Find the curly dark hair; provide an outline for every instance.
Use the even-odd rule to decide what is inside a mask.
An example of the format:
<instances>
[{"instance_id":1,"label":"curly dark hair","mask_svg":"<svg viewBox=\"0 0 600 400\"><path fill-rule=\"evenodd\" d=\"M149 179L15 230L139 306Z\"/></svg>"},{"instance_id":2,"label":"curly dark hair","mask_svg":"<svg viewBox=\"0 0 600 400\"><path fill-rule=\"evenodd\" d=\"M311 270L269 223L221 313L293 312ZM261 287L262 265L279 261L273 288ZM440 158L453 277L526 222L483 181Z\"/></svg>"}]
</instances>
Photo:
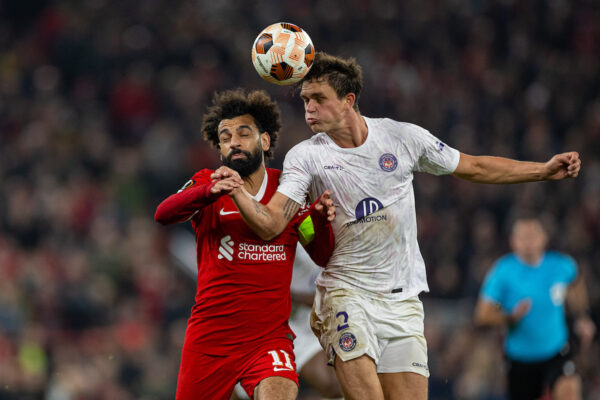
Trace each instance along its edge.
<instances>
[{"instance_id":1,"label":"curly dark hair","mask_svg":"<svg viewBox=\"0 0 600 400\"><path fill-rule=\"evenodd\" d=\"M264 91L258 90L246 93L243 89L239 88L234 90L229 90L214 94L213 105L207 109L207 113L203 115L202 130L204 139L212 143L215 147L219 148L218 125L224 119L229 119L246 114L250 114L253 118L258 129L261 133L266 131L270 137L270 148L264 152L265 159L269 159L273 157L273 151L278 137L278 133L281 127L280 116L280 111L276 102Z\"/></svg>"},{"instance_id":2,"label":"curly dark hair","mask_svg":"<svg viewBox=\"0 0 600 400\"><path fill-rule=\"evenodd\" d=\"M358 64L355 58L344 58L331 55L324 52L316 52L312 67L304 78L297 83L297 88L301 88L302 84L306 82L323 80L329 84L335 91L339 99L349 93L354 93L356 97L354 108L358 111L358 101L363 84L362 68Z\"/></svg>"}]
</instances>

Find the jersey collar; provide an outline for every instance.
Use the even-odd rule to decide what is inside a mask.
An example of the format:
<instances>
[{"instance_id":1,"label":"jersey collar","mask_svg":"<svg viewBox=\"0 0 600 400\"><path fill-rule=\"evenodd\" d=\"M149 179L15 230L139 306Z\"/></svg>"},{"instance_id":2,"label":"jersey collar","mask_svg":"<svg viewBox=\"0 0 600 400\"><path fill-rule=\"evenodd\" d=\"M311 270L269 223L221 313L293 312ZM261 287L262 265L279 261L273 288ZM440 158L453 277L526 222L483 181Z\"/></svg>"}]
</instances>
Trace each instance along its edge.
<instances>
[{"instance_id":1,"label":"jersey collar","mask_svg":"<svg viewBox=\"0 0 600 400\"><path fill-rule=\"evenodd\" d=\"M259 202L261 201L266 191L268 179L268 172L269 171L265 170L263 181L256 195L252 196L251 194L250 197Z\"/></svg>"}]
</instances>

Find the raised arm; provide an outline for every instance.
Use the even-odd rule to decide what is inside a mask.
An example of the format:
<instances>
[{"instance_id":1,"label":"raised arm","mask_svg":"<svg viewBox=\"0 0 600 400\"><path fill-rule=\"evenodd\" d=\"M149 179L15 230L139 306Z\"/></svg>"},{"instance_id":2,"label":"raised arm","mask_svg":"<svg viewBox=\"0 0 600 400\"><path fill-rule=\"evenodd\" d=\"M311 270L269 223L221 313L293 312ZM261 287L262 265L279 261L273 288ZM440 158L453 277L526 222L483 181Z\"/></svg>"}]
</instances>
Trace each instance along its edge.
<instances>
[{"instance_id":1,"label":"raised arm","mask_svg":"<svg viewBox=\"0 0 600 400\"><path fill-rule=\"evenodd\" d=\"M251 229L262 239L268 241L281 234L289 222L296 214L301 205L278 192L277 191L266 206L252 198L243 187L244 182L236 171L228 167L222 166L211 175L211 179L216 180L231 180L239 185L239 189L232 190L229 194L239 210L242 217Z\"/></svg>"},{"instance_id":2,"label":"raised arm","mask_svg":"<svg viewBox=\"0 0 600 400\"><path fill-rule=\"evenodd\" d=\"M240 211L241 216L253 231L259 235L262 239L267 241L273 239L283 232L290 221L296 214L300 207L300 205L277 191L266 206L250 197L250 195L242 188L231 193L231 197Z\"/></svg>"},{"instance_id":3,"label":"raised arm","mask_svg":"<svg viewBox=\"0 0 600 400\"><path fill-rule=\"evenodd\" d=\"M506 158L489 156L473 156L461 153L458 165L453 175L460 178L474 182L480 183L505 184L547 180L556 180L577 177L581 166L578 152L568 152L555 155L547 163L519 161Z\"/></svg>"},{"instance_id":4,"label":"raised arm","mask_svg":"<svg viewBox=\"0 0 600 400\"><path fill-rule=\"evenodd\" d=\"M229 194L232 199L240 211L241 216L251 229L264 240L270 240L281 234L288 224L298 211L301 205L279 192L275 193L267 205L262 204L251 197L243 188L243 181L237 172L227 167L222 166L211 175L212 179L220 180L225 179L230 180L240 185L239 189L232 190ZM335 208L326 210L328 221L332 221L335 216ZM328 204L334 205L331 199L327 197ZM323 209L323 205L317 205L319 212Z\"/></svg>"},{"instance_id":5,"label":"raised arm","mask_svg":"<svg viewBox=\"0 0 600 400\"><path fill-rule=\"evenodd\" d=\"M155 215L155 221L165 225L187 221L195 215L200 209L213 202L222 195L227 194L232 190L239 187L238 183L230 178L225 180L201 183L195 183L192 179L190 186L186 186L181 190L165 199L157 208Z\"/></svg>"}]
</instances>

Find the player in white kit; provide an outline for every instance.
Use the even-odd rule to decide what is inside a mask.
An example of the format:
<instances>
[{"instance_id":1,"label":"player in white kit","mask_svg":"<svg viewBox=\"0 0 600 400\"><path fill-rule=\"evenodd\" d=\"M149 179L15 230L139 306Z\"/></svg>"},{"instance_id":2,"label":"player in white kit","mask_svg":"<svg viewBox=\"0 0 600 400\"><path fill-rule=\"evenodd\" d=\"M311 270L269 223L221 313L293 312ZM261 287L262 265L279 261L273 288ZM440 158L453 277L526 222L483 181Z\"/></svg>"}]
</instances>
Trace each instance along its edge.
<instances>
[{"instance_id":1,"label":"player in white kit","mask_svg":"<svg viewBox=\"0 0 600 400\"><path fill-rule=\"evenodd\" d=\"M357 101L362 87L362 71L353 59L344 59L317 52L313 67L301 83L301 94L305 108L305 120L316 135L292 148L286 157L279 190L266 206L257 203L242 190L235 190L230 194L250 227L266 241L278 235L308 195L312 202L324 189L330 189L338 211L332 224L336 239L335 250L327 266L318 277L312 324L313 329L334 365L345 399L426 399L428 371L426 342L423 333L423 308L417 294L428 290L424 262L418 247L415 204L412 182L414 172L421 171L438 175L447 174L479 183L512 183L576 177L581 166L577 152L557 154L545 163L525 162L490 156L471 156L460 152L443 143L421 127L388 119L367 118L360 114ZM213 179L230 179L241 187L242 182L234 171L222 167L213 174Z\"/></svg>"}]
</instances>

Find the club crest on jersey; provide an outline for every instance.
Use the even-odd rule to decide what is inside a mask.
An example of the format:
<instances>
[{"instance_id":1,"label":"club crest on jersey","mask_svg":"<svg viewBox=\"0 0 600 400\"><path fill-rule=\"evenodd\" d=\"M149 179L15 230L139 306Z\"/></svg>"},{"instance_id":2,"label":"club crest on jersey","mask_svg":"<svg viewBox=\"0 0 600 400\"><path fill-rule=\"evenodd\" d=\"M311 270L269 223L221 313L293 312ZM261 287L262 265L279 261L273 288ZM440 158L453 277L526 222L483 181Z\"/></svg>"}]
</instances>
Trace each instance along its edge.
<instances>
[{"instance_id":1,"label":"club crest on jersey","mask_svg":"<svg viewBox=\"0 0 600 400\"><path fill-rule=\"evenodd\" d=\"M346 352L352 351L356 346L357 342L357 341L354 335L350 332L345 332L340 336L339 343L340 349Z\"/></svg>"},{"instance_id":2,"label":"club crest on jersey","mask_svg":"<svg viewBox=\"0 0 600 400\"><path fill-rule=\"evenodd\" d=\"M389 153L384 153L379 159L379 164L382 170L387 171L385 172L390 172L394 171L397 167L398 163L397 159L393 154Z\"/></svg>"},{"instance_id":3,"label":"club crest on jersey","mask_svg":"<svg viewBox=\"0 0 600 400\"><path fill-rule=\"evenodd\" d=\"M230 261L232 261L234 252L233 245L234 247L234 243L230 235L225 235L220 241L220 245L218 249L219 252L218 259L222 259L225 258Z\"/></svg>"}]
</instances>

